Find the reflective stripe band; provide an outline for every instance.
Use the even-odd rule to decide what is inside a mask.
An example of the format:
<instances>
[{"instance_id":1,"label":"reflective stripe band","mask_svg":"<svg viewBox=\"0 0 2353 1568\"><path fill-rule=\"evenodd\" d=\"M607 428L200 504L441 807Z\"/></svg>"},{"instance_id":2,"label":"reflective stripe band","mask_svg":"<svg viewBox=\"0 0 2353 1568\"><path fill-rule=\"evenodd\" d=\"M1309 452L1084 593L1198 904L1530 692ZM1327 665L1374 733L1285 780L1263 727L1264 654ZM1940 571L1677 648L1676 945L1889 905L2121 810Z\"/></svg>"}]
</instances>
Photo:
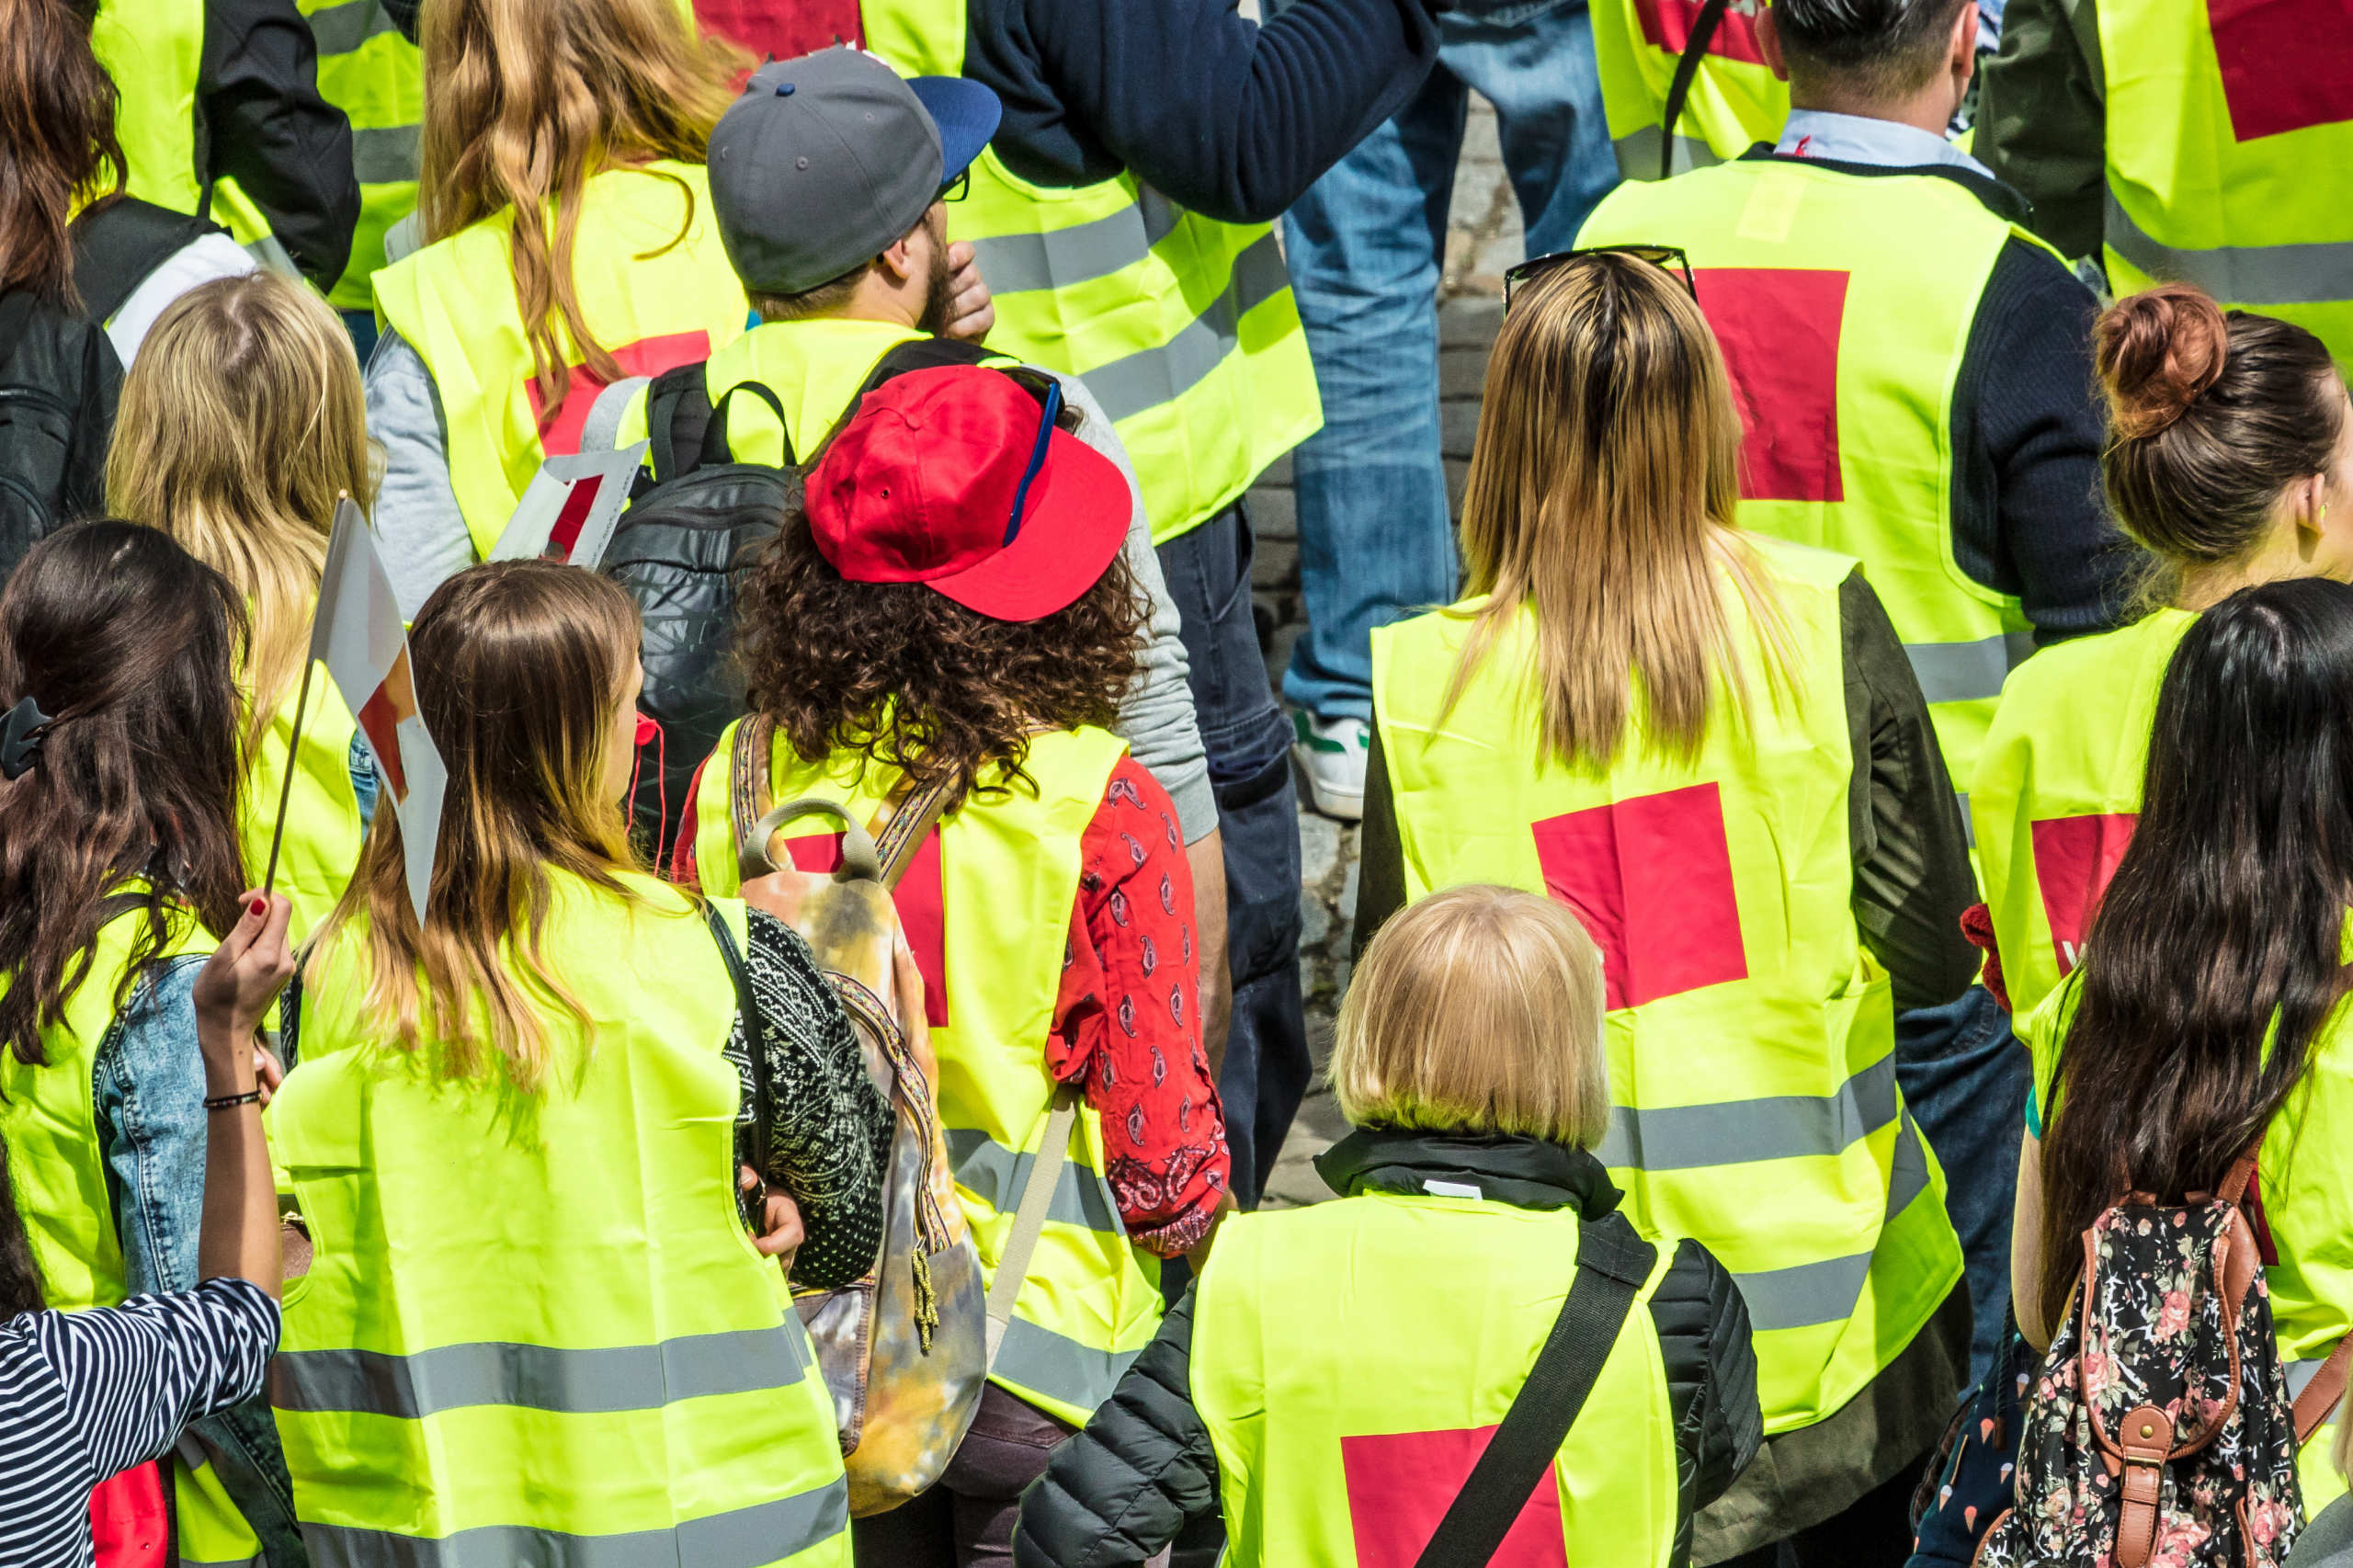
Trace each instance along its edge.
<instances>
[{"instance_id":1,"label":"reflective stripe band","mask_svg":"<svg viewBox=\"0 0 2353 1568\"><path fill-rule=\"evenodd\" d=\"M2288 1395L2290 1401L2300 1398L2307 1386L2325 1364L2325 1358L2311 1359L2295 1359L2282 1361L2282 1370Z\"/></svg>"},{"instance_id":2,"label":"reflective stripe band","mask_svg":"<svg viewBox=\"0 0 2353 1568\"><path fill-rule=\"evenodd\" d=\"M354 165L357 176L361 184L384 184L417 181L420 170L420 126L409 125L397 127L353 130Z\"/></svg>"},{"instance_id":3,"label":"reflective stripe band","mask_svg":"<svg viewBox=\"0 0 2353 1568\"><path fill-rule=\"evenodd\" d=\"M396 31L394 24L378 0L348 0L312 13L307 17L321 61L355 51L369 39L382 33Z\"/></svg>"},{"instance_id":4,"label":"reflective stripe band","mask_svg":"<svg viewBox=\"0 0 2353 1568\"><path fill-rule=\"evenodd\" d=\"M266 1568L266 1556L257 1555L232 1560L212 1560L189 1557L183 1552L176 1560L180 1568Z\"/></svg>"},{"instance_id":5,"label":"reflective stripe band","mask_svg":"<svg viewBox=\"0 0 2353 1568\"><path fill-rule=\"evenodd\" d=\"M1613 142L1617 163L1622 177L1654 181L1658 176L1662 131L1657 125L1644 127ZM1695 168L1712 166L1722 162L1706 141L1677 135L1674 140L1674 173L1684 173Z\"/></svg>"},{"instance_id":6,"label":"reflective stripe band","mask_svg":"<svg viewBox=\"0 0 2353 1568\"><path fill-rule=\"evenodd\" d=\"M1875 1251L1865 1252L1779 1269L1735 1274L1755 1332L1798 1328L1842 1321L1853 1315L1870 1269ZM1895 1142L1885 1216L1890 1223L1928 1188L1927 1158L1908 1112L1904 1111Z\"/></svg>"},{"instance_id":7,"label":"reflective stripe band","mask_svg":"<svg viewBox=\"0 0 2353 1568\"><path fill-rule=\"evenodd\" d=\"M1148 187L1142 187L1137 201L1101 219L1041 233L1017 233L975 240L975 260L993 295L1071 287L1116 273L1146 259L1152 246L1173 232L1184 219L1184 210Z\"/></svg>"},{"instance_id":8,"label":"reflective stripe band","mask_svg":"<svg viewBox=\"0 0 2353 1568\"><path fill-rule=\"evenodd\" d=\"M358 1349L280 1351L270 1363L270 1398L276 1409L291 1412L356 1412L415 1419L451 1409L503 1404L573 1415L654 1410L688 1399L792 1386L805 1375L798 1334L790 1324L767 1328L675 1338L655 1346L571 1350L502 1342L460 1344L404 1356Z\"/></svg>"},{"instance_id":9,"label":"reflective stripe band","mask_svg":"<svg viewBox=\"0 0 2353 1568\"><path fill-rule=\"evenodd\" d=\"M991 1375L1090 1412L1106 1403L1140 1350L1122 1352L1092 1349L1017 1315L1008 1322Z\"/></svg>"},{"instance_id":10,"label":"reflective stripe band","mask_svg":"<svg viewBox=\"0 0 2353 1568\"><path fill-rule=\"evenodd\" d=\"M948 1129L944 1134L956 1180L1000 1213L1015 1212L1036 1156L1015 1152L977 1130ZM1048 1213L1048 1220L1125 1238L1126 1231L1118 1215L1116 1201L1103 1175L1071 1159L1063 1165Z\"/></svg>"},{"instance_id":11,"label":"reflective stripe band","mask_svg":"<svg viewBox=\"0 0 2353 1568\"><path fill-rule=\"evenodd\" d=\"M848 1528L847 1479L838 1477L824 1488L680 1524L673 1528L588 1537L523 1526L487 1526L434 1539L304 1520L301 1530L314 1568L511 1568L517 1563L543 1568L756 1568L814 1548Z\"/></svg>"},{"instance_id":12,"label":"reflective stripe band","mask_svg":"<svg viewBox=\"0 0 2353 1568\"><path fill-rule=\"evenodd\" d=\"M2010 670L2034 652L2031 634L2014 631L1968 642L1915 642L1904 645L1926 702L1932 704L1996 699Z\"/></svg>"},{"instance_id":13,"label":"reflective stripe band","mask_svg":"<svg viewBox=\"0 0 2353 1568\"><path fill-rule=\"evenodd\" d=\"M1289 289L1290 279L1271 231L1236 256L1229 287L1166 345L1141 350L1083 373L1082 378L1114 424L1175 401L1213 371L1237 346L1239 318L1261 302Z\"/></svg>"},{"instance_id":14,"label":"reflective stripe band","mask_svg":"<svg viewBox=\"0 0 2353 1568\"><path fill-rule=\"evenodd\" d=\"M2259 305L2331 303L2353 300L2353 241L2182 250L2164 244L2141 229L2110 189L2105 195L2104 242L2137 269L2157 279L2191 282L2226 304Z\"/></svg>"},{"instance_id":15,"label":"reflective stripe band","mask_svg":"<svg viewBox=\"0 0 2353 1568\"><path fill-rule=\"evenodd\" d=\"M1609 1129L1596 1154L1606 1166L1632 1168L1653 1173L1779 1159L1835 1155L1887 1124L1896 1115L1897 1095L1893 1054L1857 1073L1829 1096L1787 1096L1671 1108L1613 1108Z\"/></svg>"}]
</instances>

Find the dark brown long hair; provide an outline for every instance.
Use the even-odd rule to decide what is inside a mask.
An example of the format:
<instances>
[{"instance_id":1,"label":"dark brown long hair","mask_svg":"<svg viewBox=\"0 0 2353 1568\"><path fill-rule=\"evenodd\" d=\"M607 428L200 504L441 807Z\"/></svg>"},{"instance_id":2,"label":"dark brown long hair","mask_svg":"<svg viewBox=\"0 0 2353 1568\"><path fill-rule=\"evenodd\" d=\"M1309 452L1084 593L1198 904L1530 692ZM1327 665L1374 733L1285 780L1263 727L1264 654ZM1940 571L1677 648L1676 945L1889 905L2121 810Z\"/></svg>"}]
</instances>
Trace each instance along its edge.
<instances>
[{"instance_id":1,"label":"dark brown long hair","mask_svg":"<svg viewBox=\"0 0 2353 1568\"><path fill-rule=\"evenodd\" d=\"M1023 774L1030 734L1037 730L1112 725L1136 670L1138 637L1146 612L1122 553L1089 591L1061 611L1031 622L999 621L966 608L919 583L878 585L846 582L818 551L803 514L795 507L758 560L739 601L739 640L752 708L773 718L797 755L810 763L847 750L905 772L919 789L949 778L957 793L998 791ZM992 762L1006 767L1007 779L981 787L979 775Z\"/></svg>"},{"instance_id":2,"label":"dark brown long hair","mask_svg":"<svg viewBox=\"0 0 2353 1568\"><path fill-rule=\"evenodd\" d=\"M128 169L114 128L118 88L92 51L92 9L74 0L0 0L0 290L28 289L68 308L79 305L72 285L73 259L68 230L76 202L121 189Z\"/></svg>"},{"instance_id":3,"label":"dark brown long hair","mask_svg":"<svg viewBox=\"0 0 2353 1568\"><path fill-rule=\"evenodd\" d=\"M37 1259L31 1250L28 1231L15 1202L5 1140L0 1140L0 1324L22 1313L42 1310L45 1306L44 1283Z\"/></svg>"},{"instance_id":4,"label":"dark brown long hair","mask_svg":"<svg viewBox=\"0 0 2353 1568\"><path fill-rule=\"evenodd\" d=\"M2100 903L2075 977L2080 992L2057 1063L2041 1150L2045 1322L2060 1322L2080 1262L2079 1234L2125 1190L2146 1191L2165 1201L2213 1187L2269 1123L2302 1077L2313 1044L2353 977L2339 960L2353 890L2353 585L2296 578L2243 590L2200 617L2174 653L2158 699L2138 829ZM2293 1151L2266 1151L2266 1172L2277 1175Z\"/></svg>"},{"instance_id":5,"label":"dark brown long hair","mask_svg":"<svg viewBox=\"0 0 2353 1568\"><path fill-rule=\"evenodd\" d=\"M539 1087L551 1044L542 1014L552 1004L585 1031L592 1022L563 982L540 960L540 936L552 903L551 871L566 872L620 898L630 897L620 873L636 869L620 805L600 792L605 744L638 656L640 616L629 595L611 580L560 563L532 560L483 563L452 576L426 601L411 630L416 708L449 771L426 924L420 932L406 883L404 846L397 814L387 807L376 812L358 871L315 946L322 954L347 927L364 934L369 954L367 1005L383 1037L408 1051L432 1043L435 1072L465 1079L494 1067L526 1091Z\"/></svg>"},{"instance_id":6,"label":"dark brown long hair","mask_svg":"<svg viewBox=\"0 0 2353 1568\"><path fill-rule=\"evenodd\" d=\"M2325 347L2311 332L2290 323L2238 310L2226 312L2188 284L2170 284L2120 300L2101 315L2095 331L2096 366L2110 413L2110 437L2101 462L2105 491L2124 528L2154 552L2167 578L2155 585L2159 597L2171 599L2183 571L2233 562L2258 549L2272 532L2274 508L2286 486L2330 469L2344 419L2344 384Z\"/></svg>"},{"instance_id":7,"label":"dark brown long hair","mask_svg":"<svg viewBox=\"0 0 2353 1568\"><path fill-rule=\"evenodd\" d=\"M244 609L229 583L158 530L114 519L71 526L34 545L0 594L0 713L29 696L49 718L35 763L14 782L0 782L0 971L9 981L0 1003L0 1044L29 1065L45 1062L39 1033L61 1022L65 1003L89 973L102 899L129 876L147 878L146 921L117 996L118 1007L166 935L166 908L176 896L217 937L234 926L244 881L237 810L244 776L239 743L243 713L236 681L247 633Z\"/></svg>"}]
</instances>

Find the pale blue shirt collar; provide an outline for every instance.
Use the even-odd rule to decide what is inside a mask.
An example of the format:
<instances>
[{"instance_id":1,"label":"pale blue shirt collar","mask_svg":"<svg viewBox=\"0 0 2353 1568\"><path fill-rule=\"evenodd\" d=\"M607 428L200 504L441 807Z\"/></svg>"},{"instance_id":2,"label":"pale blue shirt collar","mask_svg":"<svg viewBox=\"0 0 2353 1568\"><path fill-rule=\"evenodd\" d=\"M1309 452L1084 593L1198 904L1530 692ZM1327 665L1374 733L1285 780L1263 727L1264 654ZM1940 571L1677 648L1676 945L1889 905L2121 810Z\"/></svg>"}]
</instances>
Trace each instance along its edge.
<instances>
[{"instance_id":1,"label":"pale blue shirt collar","mask_svg":"<svg viewBox=\"0 0 2353 1568\"><path fill-rule=\"evenodd\" d=\"M1783 155L1881 166L1905 167L1943 165L1959 167L1989 179L1995 177L1984 165L1939 135L1895 121L1824 111L1792 109L1774 151Z\"/></svg>"}]
</instances>

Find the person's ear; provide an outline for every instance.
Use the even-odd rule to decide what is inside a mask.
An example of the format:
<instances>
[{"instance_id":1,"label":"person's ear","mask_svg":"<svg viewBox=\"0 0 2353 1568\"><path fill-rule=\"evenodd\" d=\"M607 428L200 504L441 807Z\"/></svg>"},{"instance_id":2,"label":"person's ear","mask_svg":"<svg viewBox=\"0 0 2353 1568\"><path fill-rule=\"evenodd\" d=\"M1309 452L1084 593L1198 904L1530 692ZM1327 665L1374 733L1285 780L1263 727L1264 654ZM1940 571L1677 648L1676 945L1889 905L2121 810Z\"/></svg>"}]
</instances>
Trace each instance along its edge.
<instances>
[{"instance_id":1,"label":"person's ear","mask_svg":"<svg viewBox=\"0 0 2353 1568\"><path fill-rule=\"evenodd\" d=\"M1975 0L1967 0L1957 13L1953 26L1949 56L1949 71L1954 79L1957 92L1964 91L1975 69L1976 48L1981 18Z\"/></svg>"},{"instance_id":2,"label":"person's ear","mask_svg":"<svg viewBox=\"0 0 2353 1568\"><path fill-rule=\"evenodd\" d=\"M1774 15L1769 5L1758 8L1754 22L1756 36L1764 62L1778 80L1788 82L1789 75Z\"/></svg>"},{"instance_id":3,"label":"person's ear","mask_svg":"<svg viewBox=\"0 0 2353 1568\"><path fill-rule=\"evenodd\" d=\"M919 220L915 225L878 256L878 263L892 275L892 283L903 284L927 275L920 246L931 243L923 220Z\"/></svg>"}]
</instances>

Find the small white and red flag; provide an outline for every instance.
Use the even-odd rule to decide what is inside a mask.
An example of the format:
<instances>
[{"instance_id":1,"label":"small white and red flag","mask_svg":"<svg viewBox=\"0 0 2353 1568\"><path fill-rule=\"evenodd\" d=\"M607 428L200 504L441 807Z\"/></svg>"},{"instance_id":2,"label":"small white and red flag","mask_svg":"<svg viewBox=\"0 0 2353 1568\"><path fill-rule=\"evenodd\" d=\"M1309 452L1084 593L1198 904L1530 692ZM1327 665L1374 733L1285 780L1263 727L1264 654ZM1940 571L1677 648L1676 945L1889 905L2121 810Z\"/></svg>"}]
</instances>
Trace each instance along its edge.
<instances>
[{"instance_id":1,"label":"small white and red flag","mask_svg":"<svg viewBox=\"0 0 2353 1568\"><path fill-rule=\"evenodd\" d=\"M391 581L369 524L347 497L338 506L322 577L310 658L324 663L352 714L378 770L382 788L377 809L392 808L396 813L404 844L407 883L420 926L425 920L447 778L446 767L417 710L405 629Z\"/></svg>"},{"instance_id":2,"label":"small white and red flag","mask_svg":"<svg viewBox=\"0 0 2353 1568\"><path fill-rule=\"evenodd\" d=\"M549 456L533 477L491 554L493 560L551 558L595 571L609 541L643 460L648 443L642 441L620 449Z\"/></svg>"}]
</instances>

